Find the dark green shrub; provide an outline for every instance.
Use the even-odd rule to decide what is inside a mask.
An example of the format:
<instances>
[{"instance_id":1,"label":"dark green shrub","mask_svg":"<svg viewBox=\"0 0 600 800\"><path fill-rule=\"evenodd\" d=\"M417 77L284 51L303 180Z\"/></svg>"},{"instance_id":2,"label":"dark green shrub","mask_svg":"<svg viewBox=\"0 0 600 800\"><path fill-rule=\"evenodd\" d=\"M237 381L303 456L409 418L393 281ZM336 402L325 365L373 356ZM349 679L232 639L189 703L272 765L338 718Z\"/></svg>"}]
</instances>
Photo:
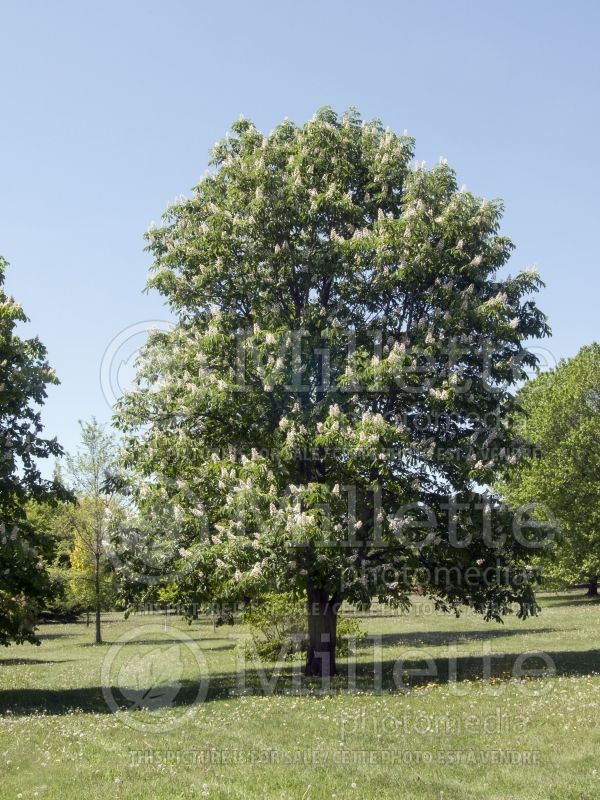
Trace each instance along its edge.
<instances>
[{"instance_id":1,"label":"dark green shrub","mask_svg":"<svg viewBox=\"0 0 600 800\"><path fill-rule=\"evenodd\" d=\"M307 651L308 636L306 604L303 599L284 594L269 594L257 601L253 602L243 615L243 620L250 630L251 640L244 643L244 648L248 654L256 653L262 659L273 661L283 658L291 658L297 653ZM348 651L348 637L354 637L357 643L363 640L366 635L357 620L340 616L337 621L336 640L336 647L339 655L346 655Z\"/></svg>"}]
</instances>

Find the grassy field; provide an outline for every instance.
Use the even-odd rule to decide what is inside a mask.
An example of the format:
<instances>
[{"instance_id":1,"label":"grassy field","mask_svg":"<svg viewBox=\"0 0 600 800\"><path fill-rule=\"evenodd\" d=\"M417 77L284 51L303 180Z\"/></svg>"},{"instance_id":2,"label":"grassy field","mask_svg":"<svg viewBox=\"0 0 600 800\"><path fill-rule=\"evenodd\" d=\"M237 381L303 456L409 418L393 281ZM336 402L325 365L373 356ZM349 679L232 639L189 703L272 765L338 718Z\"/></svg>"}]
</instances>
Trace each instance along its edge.
<instances>
[{"instance_id":1,"label":"grassy field","mask_svg":"<svg viewBox=\"0 0 600 800\"><path fill-rule=\"evenodd\" d=\"M299 683L299 662L284 662L277 681L243 666L236 637L244 634L242 626L213 629L206 619L189 626L173 617L110 615L103 629L107 644L93 646L91 629L82 624L44 626L41 646L12 647L0 653L0 798L9 798L222 798L273 798L301 800L340 798L459 800L590 800L600 795L600 605L575 594L541 596L542 615L524 622L509 617L503 625L487 624L468 612L459 619L434 612L425 601L417 600L411 614L361 616L362 626L373 636L341 665L341 673L324 693L316 683ZM523 657L534 650L547 655Z\"/></svg>"}]
</instances>

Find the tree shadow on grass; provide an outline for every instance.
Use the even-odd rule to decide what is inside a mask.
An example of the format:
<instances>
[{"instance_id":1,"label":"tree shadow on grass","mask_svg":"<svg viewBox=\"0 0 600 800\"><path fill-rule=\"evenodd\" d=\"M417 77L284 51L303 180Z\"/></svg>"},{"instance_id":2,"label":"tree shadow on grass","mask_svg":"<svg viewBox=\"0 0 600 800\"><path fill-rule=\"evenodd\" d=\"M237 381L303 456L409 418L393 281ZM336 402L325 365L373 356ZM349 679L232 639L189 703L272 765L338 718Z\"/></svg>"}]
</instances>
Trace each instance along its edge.
<instances>
[{"instance_id":1,"label":"tree shadow on grass","mask_svg":"<svg viewBox=\"0 0 600 800\"><path fill-rule=\"evenodd\" d=\"M420 646L439 646L470 641L481 641L499 638L535 634L542 634L555 633L556 629L547 627L543 628L514 628L498 627L493 629L472 631L436 631L427 633L421 632L408 632L373 634L369 634L368 640L380 641L385 646L401 645Z\"/></svg>"},{"instance_id":2,"label":"tree shadow on grass","mask_svg":"<svg viewBox=\"0 0 600 800\"><path fill-rule=\"evenodd\" d=\"M220 650L233 649L236 644L230 638L220 637L211 637L207 638L197 637L192 637L178 639L168 635L164 638L142 639L133 639L129 641L104 641L99 645L92 641L79 643L77 647L88 648L95 648L111 646L115 643L118 647L145 646L162 646L174 644L189 644L191 639L195 643L202 645L202 649L211 650ZM223 642L224 644L214 647L208 646L214 642Z\"/></svg>"},{"instance_id":3,"label":"tree shadow on grass","mask_svg":"<svg viewBox=\"0 0 600 800\"><path fill-rule=\"evenodd\" d=\"M571 594L553 595L550 602L542 607L549 609L560 607L573 606L581 607L586 606L596 607L600 606L600 597L589 597L583 593L578 595Z\"/></svg>"},{"instance_id":4,"label":"tree shadow on grass","mask_svg":"<svg viewBox=\"0 0 600 800\"><path fill-rule=\"evenodd\" d=\"M72 661L72 659L46 659L12 658L7 659L0 659L0 667L28 665L40 665L57 664L68 663Z\"/></svg>"},{"instance_id":5,"label":"tree shadow on grass","mask_svg":"<svg viewBox=\"0 0 600 800\"><path fill-rule=\"evenodd\" d=\"M382 683L384 687L397 684L402 673L409 673L406 682L411 687L432 683L445 684L452 682L479 681L491 678L506 681L512 679L536 680L558 676L578 677L593 675L600 675L600 649L583 651L552 651L530 650L519 653L506 653L492 651L487 655L459 656L455 658L436 658L426 662L427 653L423 653L423 658L402 659L397 661L387 660L381 665ZM362 673L363 677L375 671L372 663ZM410 675L410 670L425 671L423 675ZM418 651L413 651L410 655L416 655Z\"/></svg>"},{"instance_id":6,"label":"tree shadow on grass","mask_svg":"<svg viewBox=\"0 0 600 800\"><path fill-rule=\"evenodd\" d=\"M339 673L325 689L318 679L303 679L301 662L280 664L277 678L273 680L274 668L272 664L264 664L262 675L251 667L246 670L242 687L234 671L210 674L208 686L190 680L150 687L150 694L174 699L166 707L188 706L232 698L242 693L246 695L335 694L375 694L400 693L428 685L481 681L490 677L506 683L515 673L518 655L492 654L486 666L483 656L459 656L454 659L438 658L425 662L426 651L421 659L387 660L375 663L366 659L350 666L343 660L338 666ZM0 689L0 712L21 716L45 714L54 716L75 713L107 714L116 707L128 711L131 707L131 690L126 687L110 687L107 691L112 707L107 702L101 686L79 688L55 689ZM600 649L581 651L554 651L545 653L547 660L531 655L521 665L524 670L539 671L526 678L533 684L541 678L560 676L579 676L600 675ZM409 670L422 670L422 674L411 674Z\"/></svg>"}]
</instances>

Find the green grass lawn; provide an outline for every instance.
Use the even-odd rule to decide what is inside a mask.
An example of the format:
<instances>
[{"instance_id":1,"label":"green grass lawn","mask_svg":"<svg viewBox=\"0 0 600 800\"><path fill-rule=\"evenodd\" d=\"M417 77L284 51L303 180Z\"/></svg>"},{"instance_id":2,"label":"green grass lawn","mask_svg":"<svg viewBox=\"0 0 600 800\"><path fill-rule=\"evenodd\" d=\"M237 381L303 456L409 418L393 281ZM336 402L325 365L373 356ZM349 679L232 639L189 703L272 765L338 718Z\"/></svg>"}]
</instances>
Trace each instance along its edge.
<instances>
[{"instance_id":1,"label":"green grass lawn","mask_svg":"<svg viewBox=\"0 0 600 800\"><path fill-rule=\"evenodd\" d=\"M189 626L174 617L151 616L110 615L104 626L105 645L91 645L93 630L82 624L44 626L41 646L12 647L0 653L0 799L9 798L202 798L289 798L311 800L326 798L369 798L538 800L584 800L600 797L600 605L575 593L541 596L542 615L523 622L511 616L503 625L485 622L468 612L459 619L433 612L427 602L417 599L410 614L361 617L362 626L374 636L347 661L342 658L340 674L325 693L317 683L298 683L297 661L283 663L278 681L263 687L270 675L242 669L236 638L245 632L241 625L214 629L207 619ZM542 670L536 675L519 674L519 655L538 650L548 654L523 660L522 668Z\"/></svg>"}]
</instances>

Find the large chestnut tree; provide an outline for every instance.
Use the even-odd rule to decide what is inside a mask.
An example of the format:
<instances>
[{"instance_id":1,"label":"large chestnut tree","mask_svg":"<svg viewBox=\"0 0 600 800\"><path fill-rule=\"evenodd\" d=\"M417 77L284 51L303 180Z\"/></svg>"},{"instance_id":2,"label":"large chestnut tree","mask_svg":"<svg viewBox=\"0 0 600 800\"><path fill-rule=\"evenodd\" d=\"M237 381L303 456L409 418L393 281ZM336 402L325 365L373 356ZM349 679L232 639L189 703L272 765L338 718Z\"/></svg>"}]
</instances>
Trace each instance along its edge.
<instances>
[{"instance_id":1,"label":"large chestnut tree","mask_svg":"<svg viewBox=\"0 0 600 800\"><path fill-rule=\"evenodd\" d=\"M517 459L522 442L509 423L515 400L510 389L536 361L523 342L548 333L546 319L529 297L541 283L534 271L508 277L503 270L513 245L498 232L502 206L458 188L454 171L443 160L431 169L413 161L413 141L351 111L340 117L326 107L302 127L286 120L265 137L247 118L233 123L231 134L213 148L211 167L191 194L168 209L162 225L147 232L154 261L147 287L160 291L176 318L173 330L153 333L140 359L136 385L119 403L117 423L125 435L126 463L135 476L135 502L149 536L172 542L170 562L163 561L174 595L183 601L257 596L266 591L299 592L306 598L309 634L306 674L335 674L336 616L342 602L368 605L374 599L406 605L414 588L433 596L441 609L454 610L465 602L489 618L499 618L515 604L527 615L532 591L522 567L529 554L527 537L486 489L504 460Z\"/></svg>"}]
</instances>

